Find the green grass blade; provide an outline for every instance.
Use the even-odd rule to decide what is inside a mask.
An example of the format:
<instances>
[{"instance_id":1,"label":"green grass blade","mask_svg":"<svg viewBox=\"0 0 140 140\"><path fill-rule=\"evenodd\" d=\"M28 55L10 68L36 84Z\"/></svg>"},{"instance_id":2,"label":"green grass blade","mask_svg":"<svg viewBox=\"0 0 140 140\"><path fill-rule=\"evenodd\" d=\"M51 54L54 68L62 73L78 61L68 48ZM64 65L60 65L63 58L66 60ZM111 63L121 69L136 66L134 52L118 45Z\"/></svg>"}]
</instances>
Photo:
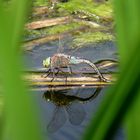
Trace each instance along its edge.
<instances>
[{"instance_id":1,"label":"green grass blade","mask_svg":"<svg viewBox=\"0 0 140 140\"><path fill-rule=\"evenodd\" d=\"M139 95L135 98L135 101L134 101L132 106L128 112L126 116L125 125L127 131L126 131L127 133L127 137L126 135L127 140L135 140L133 139L138 140L140 139L139 128L140 130L140 119L138 114L140 114L140 88L137 94Z\"/></svg>"},{"instance_id":2,"label":"green grass blade","mask_svg":"<svg viewBox=\"0 0 140 140\"><path fill-rule=\"evenodd\" d=\"M29 11L29 7L31 7L32 1L26 0L23 1L25 2L14 0L13 1L13 2L11 6L11 12L12 10L11 14L12 20L11 18L11 23L10 23L12 26L13 37L12 39L13 45L13 49L18 46L20 46L13 43L17 43L15 42L20 43L15 40L19 40L17 41L21 40L21 37L23 36L17 36L17 35L22 33L24 28L23 27L24 24L27 18L28 13Z\"/></svg>"},{"instance_id":3,"label":"green grass blade","mask_svg":"<svg viewBox=\"0 0 140 140\"><path fill-rule=\"evenodd\" d=\"M134 75L133 74L133 70L135 70L134 65L135 67L139 62L137 58L135 58L133 62L134 66L130 66L132 67L131 68L130 70L125 69L122 73L123 73L118 82L110 91L110 93L109 95L103 103L100 109L100 110L96 116L92 121L86 134L84 138L86 139L99 140L109 139L118 127L128 109L128 108L131 104L131 102L133 102L134 97L137 96L136 92L137 94L138 87L135 87L135 84L136 86L138 82L140 77L140 68L138 72L137 70L137 75ZM133 79L131 76L133 75ZM128 82L129 80L129 84L127 84ZM125 77L124 75L125 73Z\"/></svg>"},{"instance_id":4,"label":"green grass blade","mask_svg":"<svg viewBox=\"0 0 140 140\"><path fill-rule=\"evenodd\" d=\"M5 104L5 111L4 109L5 115L4 122L3 139L20 140L41 140L42 138L40 134L38 120L36 113L38 113L34 110L36 110L35 105L31 99L31 98L27 92L25 84L21 79L21 70L23 69L21 63L21 57L16 52L17 44L22 40L19 40L21 35L21 31L25 20L21 20L20 16L24 19L26 15L27 5L27 1L18 0L16 1L17 0L13 1L14 8L19 9L17 10L11 9L10 12L5 10L1 8L0 11L0 21L1 19L0 26L0 71L1 85L2 85ZM11 16L16 15L15 18Z\"/></svg>"},{"instance_id":5,"label":"green grass blade","mask_svg":"<svg viewBox=\"0 0 140 140\"><path fill-rule=\"evenodd\" d=\"M119 49L121 57L121 72L118 81L116 85L110 89L109 94L106 98L102 104L100 109L97 113L94 119L92 120L90 125L85 135L84 139L100 140L111 139L111 138L119 126L124 117L131 106L134 100L138 95L139 86L138 85L140 77L140 69L139 65L140 55L139 56L140 48L140 42L138 37L140 36L140 32L139 27L140 27L140 23L138 15L139 8L138 6L140 3L138 0L134 1L126 1L116 0L115 3L117 27L118 31L118 39ZM136 23L135 25L133 24Z\"/></svg>"},{"instance_id":6,"label":"green grass blade","mask_svg":"<svg viewBox=\"0 0 140 140\"><path fill-rule=\"evenodd\" d=\"M119 41L118 42L119 46L119 50L121 59L121 65L124 66L125 66L124 62L125 64L126 57L130 57L131 52L135 46L139 43L139 38L140 34L139 30L140 20L139 15L140 11L139 6L139 2L138 0L132 1L131 0L125 1L115 0L114 4L116 16L117 28L117 37ZM133 57L132 60L133 62Z\"/></svg>"}]
</instances>

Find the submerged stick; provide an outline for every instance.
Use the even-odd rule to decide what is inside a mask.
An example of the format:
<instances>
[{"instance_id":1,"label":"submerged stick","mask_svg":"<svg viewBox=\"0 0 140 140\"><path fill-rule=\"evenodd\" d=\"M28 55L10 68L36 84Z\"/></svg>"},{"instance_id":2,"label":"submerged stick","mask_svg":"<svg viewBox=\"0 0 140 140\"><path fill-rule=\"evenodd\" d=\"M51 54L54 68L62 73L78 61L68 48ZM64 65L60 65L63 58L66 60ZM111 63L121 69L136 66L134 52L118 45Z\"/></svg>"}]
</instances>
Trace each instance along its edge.
<instances>
[{"instance_id":1,"label":"submerged stick","mask_svg":"<svg viewBox=\"0 0 140 140\"><path fill-rule=\"evenodd\" d=\"M77 89L84 89L87 88L85 89L90 88L95 88L102 87L102 88L106 86L102 85L98 86L99 85L96 86L92 85L88 86L84 86L78 85L80 86L73 86L65 85L63 86L51 86L49 89L46 85L46 87L36 87L30 88L30 90L35 91L46 91L59 90L64 90Z\"/></svg>"},{"instance_id":2,"label":"submerged stick","mask_svg":"<svg viewBox=\"0 0 140 140\"><path fill-rule=\"evenodd\" d=\"M61 77L56 77L53 82L52 80L51 82L52 78L52 77L43 78L40 74L27 74L25 77L25 78L29 83L29 85L34 86L46 86L50 85L55 86L64 86L62 85L77 86L82 85L84 86L95 85L93 86L98 85L102 86L105 85L109 85L113 83L116 79L112 76L114 75L108 74L103 74L103 75L107 80L114 81L112 82L108 82L100 81L100 78L99 80L98 75L94 75L94 77L67 77L67 82L65 78L66 77L59 78Z\"/></svg>"}]
</instances>

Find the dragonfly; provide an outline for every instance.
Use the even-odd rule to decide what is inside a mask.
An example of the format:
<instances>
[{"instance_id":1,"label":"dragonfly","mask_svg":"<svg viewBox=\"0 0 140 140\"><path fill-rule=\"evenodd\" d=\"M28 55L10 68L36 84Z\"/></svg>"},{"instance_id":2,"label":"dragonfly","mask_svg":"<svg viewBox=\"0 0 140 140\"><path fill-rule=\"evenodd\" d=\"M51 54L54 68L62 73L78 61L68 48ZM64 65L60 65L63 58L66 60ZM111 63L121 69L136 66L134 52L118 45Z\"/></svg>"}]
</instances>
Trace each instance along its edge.
<instances>
[{"instance_id":1,"label":"dragonfly","mask_svg":"<svg viewBox=\"0 0 140 140\"><path fill-rule=\"evenodd\" d=\"M110 81L105 78L104 77L99 70L96 65L89 60L78 57L73 56L65 54L66 53L56 53L54 54L50 57L47 57L47 58L43 60L43 66L46 68L48 68L48 72L47 70L48 74L44 77L46 77L51 73L53 73L53 79L50 81L53 81L55 77L60 71L63 72L62 68L68 68L68 72L71 74L73 73L72 70L71 66L74 65L75 65L83 63L87 64L94 69L94 71L98 74L100 81L108 82ZM60 47L60 46L59 44L59 48L61 48L62 48L62 46ZM57 70L56 74L55 71L55 70ZM62 50L64 49L59 49Z\"/></svg>"},{"instance_id":2,"label":"dragonfly","mask_svg":"<svg viewBox=\"0 0 140 140\"><path fill-rule=\"evenodd\" d=\"M83 122L86 115L85 109L81 103L85 103L90 101L96 98L97 96L100 92L102 88L100 87L99 86L96 90L94 89L93 89L89 91L94 93L88 97L84 98L83 98L76 95L68 95L68 90L53 90L47 91L43 94L43 98L47 101L50 101L55 104L55 109L54 109L52 117L50 121L47 126L47 131L50 133L54 133L62 127L63 127L67 119L66 113L68 116L69 122L73 125L79 125ZM94 92L92 91L94 90Z\"/></svg>"}]
</instances>

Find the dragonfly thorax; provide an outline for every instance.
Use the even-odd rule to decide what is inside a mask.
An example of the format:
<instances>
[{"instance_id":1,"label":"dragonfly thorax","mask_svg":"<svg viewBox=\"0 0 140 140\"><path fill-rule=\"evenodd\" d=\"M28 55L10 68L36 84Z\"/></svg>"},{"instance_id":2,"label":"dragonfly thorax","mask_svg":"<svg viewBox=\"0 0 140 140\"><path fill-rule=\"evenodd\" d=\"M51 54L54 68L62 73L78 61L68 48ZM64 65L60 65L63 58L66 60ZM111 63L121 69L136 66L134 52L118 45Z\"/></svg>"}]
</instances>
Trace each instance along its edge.
<instances>
[{"instance_id":1,"label":"dragonfly thorax","mask_svg":"<svg viewBox=\"0 0 140 140\"><path fill-rule=\"evenodd\" d=\"M67 67L70 63L70 56L68 55L63 54L59 53L58 54L54 54L51 58L51 66L55 68L56 67L60 67L58 68L62 67L60 68L64 67Z\"/></svg>"},{"instance_id":2,"label":"dragonfly thorax","mask_svg":"<svg viewBox=\"0 0 140 140\"><path fill-rule=\"evenodd\" d=\"M43 65L44 67L49 68L50 66L54 68L67 67L70 65L82 63L80 62L84 62L82 61L84 60L77 57L72 56L63 54L61 53L57 53L59 54L55 54L51 57L49 57L44 60L43 61Z\"/></svg>"}]
</instances>

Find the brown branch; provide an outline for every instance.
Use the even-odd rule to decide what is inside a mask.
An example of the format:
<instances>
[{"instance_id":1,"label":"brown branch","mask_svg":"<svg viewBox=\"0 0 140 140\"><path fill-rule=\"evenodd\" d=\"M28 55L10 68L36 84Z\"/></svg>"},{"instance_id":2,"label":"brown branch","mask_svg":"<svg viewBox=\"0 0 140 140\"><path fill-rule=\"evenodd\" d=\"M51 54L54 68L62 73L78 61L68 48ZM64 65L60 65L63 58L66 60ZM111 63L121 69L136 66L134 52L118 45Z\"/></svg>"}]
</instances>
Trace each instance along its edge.
<instances>
[{"instance_id":1,"label":"brown branch","mask_svg":"<svg viewBox=\"0 0 140 140\"><path fill-rule=\"evenodd\" d=\"M51 79L52 81L52 77L48 77L44 78L40 76L42 75L29 74L31 75L27 75L26 74L25 79L28 81L29 85L34 86L46 86L50 85L55 86L61 86L65 85L74 86L80 86L78 85L87 86L93 85L95 86L99 85L100 86L109 85L113 83L114 82L106 82L100 81L99 77L97 76L99 75L94 75L94 77L67 77L67 82L65 77L61 78L56 77L52 82ZM105 74L103 75L107 80L114 81L115 81L115 78L110 74Z\"/></svg>"},{"instance_id":2,"label":"brown branch","mask_svg":"<svg viewBox=\"0 0 140 140\"><path fill-rule=\"evenodd\" d=\"M56 25L69 23L71 21L71 17L67 16L66 17L62 17L50 19L36 21L26 24L25 28L30 29L28 30L38 29L42 28Z\"/></svg>"},{"instance_id":3,"label":"brown branch","mask_svg":"<svg viewBox=\"0 0 140 140\"><path fill-rule=\"evenodd\" d=\"M104 29L105 27L95 22L91 21L87 21L82 19L76 19L71 17L73 16L68 16L64 17L61 17L50 19L36 21L26 24L25 28L26 26L26 28L31 30L34 29L38 29L42 28L56 25L65 24L70 22L74 22L81 23L85 25L89 26L93 28L102 28Z\"/></svg>"}]
</instances>

